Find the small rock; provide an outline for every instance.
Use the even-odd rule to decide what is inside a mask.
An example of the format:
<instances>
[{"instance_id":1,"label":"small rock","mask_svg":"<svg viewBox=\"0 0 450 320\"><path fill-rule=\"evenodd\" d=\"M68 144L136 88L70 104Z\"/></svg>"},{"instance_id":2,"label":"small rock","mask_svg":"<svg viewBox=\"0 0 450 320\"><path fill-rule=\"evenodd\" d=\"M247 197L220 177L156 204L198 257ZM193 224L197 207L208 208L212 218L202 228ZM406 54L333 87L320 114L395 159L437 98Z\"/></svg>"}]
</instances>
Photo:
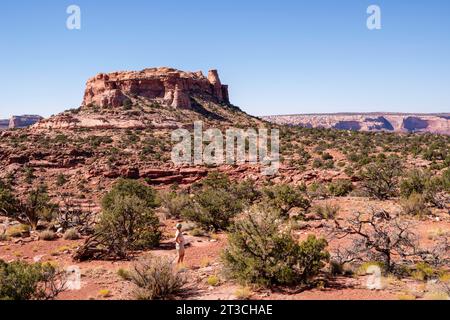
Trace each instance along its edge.
<instances>
[{"instance_id":1,"label":"small rock","mask_svg":"<svg viewBox=\"0 0 450 320\"><path fill-rule=\"evenodd\" d=\"M33 259L33 262L37 263L40 262L45 255L37 255L39 256L35 256Z\"/></svg>"}]
</instances>

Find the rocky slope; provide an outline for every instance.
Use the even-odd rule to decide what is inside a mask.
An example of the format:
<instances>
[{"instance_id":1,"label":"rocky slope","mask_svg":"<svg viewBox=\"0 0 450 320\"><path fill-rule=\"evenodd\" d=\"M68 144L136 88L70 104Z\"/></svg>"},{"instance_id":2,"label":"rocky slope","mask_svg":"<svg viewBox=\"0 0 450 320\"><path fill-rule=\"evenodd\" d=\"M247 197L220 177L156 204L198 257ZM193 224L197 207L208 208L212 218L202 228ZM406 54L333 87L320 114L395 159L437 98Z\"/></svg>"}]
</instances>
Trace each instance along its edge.
<instances>
[{"instance_id":1,"label":"rocky slope","mask_svg":"<svg viewBox=\"0 0 450 320\"><path fill-rule=\"evenodd\" d=\"M299 115L289 115L271 116L263 117L263 119L273 123L314 128L332 128L344 130L365 131L375 131L398 132L406 133L411 132L425 132L450 135L450 114L402 114L380 113L371 113L369 114L321 114Z\"/></svg>"},{"instance_id":2,"label":"rocky slope","mask_svg":"<svg viewBox=\"0 0 450 320\"><path fill-rule=\"evenodd\" d=\"M17 128L23 128L28 127L38 122L43 119L41 116L35 115L24 115L22 116L14 116L9 119L0 120L0 130L10 129Z\"/></svg>"},{"instance_id":3,"label":"rocky slope","mask_svg":"<svg viewBox=\"0 0 450 320\"><path fill-rule=\"evenodd\" d=\"M0 133L0 179L14 179L17 183L17 188L24 191L41 182L46 183L52 196L58 197L63 193L70 194L84 204L97 203L98 198L118 178L142 179L152 186L166 186L172 184L190 184L204 177L209 169L205 167L175 166L170 160L170 153L173 146L170 135L174 129L183 128L191 130L195 121L202 121L204 129L212 127L224 130L229 127L248 127L257 128L264 124L260 119L248 115L229 102L227 86L222 85L216 71L210 71L208 77L204 77L201 72L185 72L167 68L155 68L137 72L123 72L106 75L101 73L87 82L85 97L80 108L69 110L41 121L28 128L15 131L7 130ZM222 170L227 170L239 177L252 172L260 173L259 168L246 167L236 168L225 166Z\"/></svg>"}]
</instances>

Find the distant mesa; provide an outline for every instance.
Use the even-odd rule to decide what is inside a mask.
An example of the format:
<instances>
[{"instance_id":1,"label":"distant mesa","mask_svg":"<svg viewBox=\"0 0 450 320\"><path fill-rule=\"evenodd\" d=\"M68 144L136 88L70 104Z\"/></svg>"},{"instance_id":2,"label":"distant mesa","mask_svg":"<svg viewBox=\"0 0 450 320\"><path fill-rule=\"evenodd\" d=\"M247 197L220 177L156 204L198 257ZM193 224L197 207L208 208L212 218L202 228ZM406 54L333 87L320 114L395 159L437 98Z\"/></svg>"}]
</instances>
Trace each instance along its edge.
<instances>
[{"instance_id":1,"label":"distant mesa","mask_svg":"<svg viewBox=\"0 0 450 320\"><path fill-rule=\"evenodd\" d=\"M221 83L217 70L210 70L206 78L201 71L195 72L186 72L171 68L163 67L160 68L151 68L140 71L115 72L106 74L102 73L88 80L84 96L83 106L116 107L123 105L127 100L134 99L143 99L147 101L176 108L191 109L191 98L195 96L218 103L229 103L228 86Z\"/></svg>"},{"instance_id":2,"label":"distant mesa","mask_svg":"<svg viewBox=\"0 0 450 320\"><path fill-rule=\"evenodd\" d=\"M17 128L24 128L29 127L35 124L43 119L44 118L38 115L23 115L21 116L13 116L9 119L0 119L0 130L12 129Z\"/></svg>"},{"instance_id":3,"label":"distant mesa","mask_svg":"<svg viewBox=\"0 0 450 320\"><path fill-rule=\"evenodd\" d=\"M340 113L336 114L315 114L293 115L268 116L262 118L270 122L282 125L299 126L309 128L330 128L342 130L378 132L378 131L406 133L425 132L450 135L450 114L408 114L386 113L371 113L367 114L361 113Z\"/></svg>"}]
</instances>

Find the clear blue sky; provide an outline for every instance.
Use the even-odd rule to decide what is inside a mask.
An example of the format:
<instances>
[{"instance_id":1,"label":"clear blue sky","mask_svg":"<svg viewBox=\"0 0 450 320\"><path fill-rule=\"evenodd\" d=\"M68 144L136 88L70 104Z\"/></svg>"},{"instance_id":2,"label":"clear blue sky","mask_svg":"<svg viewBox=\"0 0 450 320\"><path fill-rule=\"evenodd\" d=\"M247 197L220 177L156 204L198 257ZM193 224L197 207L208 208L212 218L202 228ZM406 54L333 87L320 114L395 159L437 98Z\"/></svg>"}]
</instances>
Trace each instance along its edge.
<instances>
[{"instance_id":1,"label":"clear blue sky","mask_svg":"<svg viewBox=\"0 0 450 320\"><path fill-rule=\"evenodd\" d=\"M174 0L170 1L142 0L115 1L97 0L43 0L37 1L13 0L0 2L0 91L0 119L15 114L40 114L46 116L80 105L86 80L97 73L121 70L136 70L156 66L169 66L191 71L218 68L223 82L229 84L232 102L253 115L304 113L389 111L404 112L450 112L450 0L295 0L290 1L236 0ZM82 30L70 32L66 27L66 8L72 4L80 5L82 12ZM382 31L369 31L366 27L366 8L372 4L380 5L382 12Z\"/></svg>"}]
</instances>

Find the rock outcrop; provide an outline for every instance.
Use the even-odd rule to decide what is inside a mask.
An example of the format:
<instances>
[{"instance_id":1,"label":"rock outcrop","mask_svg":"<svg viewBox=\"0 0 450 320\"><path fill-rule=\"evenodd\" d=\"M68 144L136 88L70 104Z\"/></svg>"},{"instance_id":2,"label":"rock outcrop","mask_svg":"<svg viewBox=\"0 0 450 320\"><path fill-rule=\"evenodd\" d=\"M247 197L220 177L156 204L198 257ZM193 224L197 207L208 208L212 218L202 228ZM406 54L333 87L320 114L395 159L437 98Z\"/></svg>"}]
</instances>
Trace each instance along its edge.
<instances>
[{"instance_id":1,"label":"rock outcrop","mask_svg":"<svg viewBox=\"0 0 450 320\"><path fill-rule=\"evenodd\" d=\"M176 108L191 109L191 98L197 96L219 103L229 103L228 86L222 85L217 70L210 70L207 78L201 71L197 72L186 72L170 68L162 68L153 68L140 71L122 72L117 72L106 74L100 74L88 80L83 102L83 106L117 107L122 105L128 100L135 98L142 98L148 101Z\"/></svg>"},{"instance_id":2,"label":"rock outcrop","mask_svg":"<svg viewBox=\"0 0 450 320\"><path fill-rule=\"evenodd\" d=\"M4 130L9 128L9 120L7 119L0 119L0 130Z\"/></svg>"},{"instance_id":3,"label":"rock outcrop","mask_svg":"<svg viewBox=\"0 0 450 320\"><path fill-rule=\"evenodd\" d=\"M40 121L43 119L41 116L35 115L25 115L21 116L14 116L9 119L1 120L0 121L0 130L10 129L17 128L25 128L31 126Z\"/></svg>"},{"instance_id":4,"label":"rock outcrop","mask_svg":"<svg viewBox=\"0 0 450 320\"><path fill-rule=\"evenodd\" d=\"M283 125L299 126L313 128L331 128L343 130L364 131L380 131L406 133L417 132L425 132L450 135L450 118L449 114L404 114L382 113L373 113L369 114L316 114L272 116L263 117L264 120Z\"/></svg>"}]
</instances>

